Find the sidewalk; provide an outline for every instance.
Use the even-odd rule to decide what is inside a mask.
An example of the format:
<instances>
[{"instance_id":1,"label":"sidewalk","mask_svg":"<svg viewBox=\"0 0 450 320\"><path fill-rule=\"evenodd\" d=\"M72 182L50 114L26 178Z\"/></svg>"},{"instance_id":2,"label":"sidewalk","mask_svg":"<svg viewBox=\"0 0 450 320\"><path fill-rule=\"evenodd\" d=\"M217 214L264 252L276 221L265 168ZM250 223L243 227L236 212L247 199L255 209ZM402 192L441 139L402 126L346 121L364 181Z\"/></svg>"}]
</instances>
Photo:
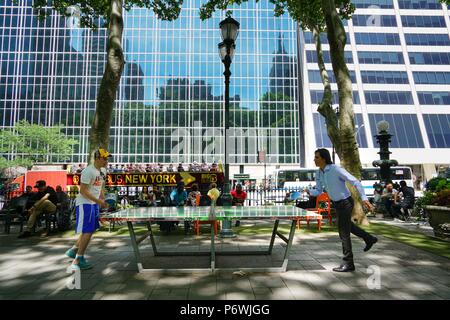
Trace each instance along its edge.
<instances>
[{"instance_id":1,"label":"sidewalk","mask_svg":"<svg viewBox=\"0 0 450 320\"><path fill-rule=\"evenodd\" d=\"M408 221L404 221L397 219L380 218L370 217L369 220L399 227L406 229L410 231L423 233L425 235L435 238L433 229L428 222L422 221L416 221L414 217L409 219Z\"/></svg>"},{"instance_id":2,"label":"sidewalk","mask_svg":"<svg viewBox=\"0 0 450 320\"><path fill-rule=\"evenodd\" d=\"M74 238L62 238L55 235L43 240L38 237L21 240L17 239L17 231L13 229L10 235L0 234L0 299L237 299L242 300L267 299L450 299L450 260L379 236L379 242L367 253L363 252L364 242L353 237L353 250L355 257L356 273L333 273L332 268L340 264L342 251L338 235L333 232L311 233L297 233L292 248L287 273L252 273L241 276L231 273L198 273L174 275L162 274L137 274L134 259L134 254L127 236L94 238L87 257L94 266L94 270L82 271L81 290L70 290L65 286L69 276L65 271L71 260L62 254L73 244ZM201 250L209 243L207 236L173 236L156 237L165 243L165 249L181 251L194 248ZM272 256L240 257L220 257L217 264L245 264L245 259L251 259L253 263L268 264L281 262L283 249L281 241L277 241ZM160 267L169 260L173 264L204 266L208 264L208 258L151 258L150 243L146 242L147 249L142 249L144 262ZM269 235L240 236L236 239L217 240L217 246L225 250L230 246L241 246L245 245L260 246L269 242ZM366 282L373 273L366 272L369 266L380 267L380 289L369 289Z\"/></svg>"}]
</instances>

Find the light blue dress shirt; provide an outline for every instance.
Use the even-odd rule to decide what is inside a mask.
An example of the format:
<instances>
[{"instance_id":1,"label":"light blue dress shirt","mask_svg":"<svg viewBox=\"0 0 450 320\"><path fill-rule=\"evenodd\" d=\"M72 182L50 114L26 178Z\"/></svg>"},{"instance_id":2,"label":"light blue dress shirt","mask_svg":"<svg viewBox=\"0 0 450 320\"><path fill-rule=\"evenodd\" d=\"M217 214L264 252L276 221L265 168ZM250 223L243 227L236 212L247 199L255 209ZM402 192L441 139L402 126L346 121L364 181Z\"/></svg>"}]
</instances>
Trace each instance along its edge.
<instances>
[{"instance_id":1,"label":"light blue dress shirt","mask_svg":"<svg viewBox=\"0 0 450 320\"><path fill-rule=\"evenodd\" d=\"M337 201L345 199L351 196L351 194L346 185L345 182L348 182L357 189L363 201L367 199L361 182L344 169L334 164L329 164L325 166L323 172L320 168L316 173L316 185L314 189L310 190L310 195L317 196L325 190L329 196L332 201Z\"/></svg>"}]
</instances>

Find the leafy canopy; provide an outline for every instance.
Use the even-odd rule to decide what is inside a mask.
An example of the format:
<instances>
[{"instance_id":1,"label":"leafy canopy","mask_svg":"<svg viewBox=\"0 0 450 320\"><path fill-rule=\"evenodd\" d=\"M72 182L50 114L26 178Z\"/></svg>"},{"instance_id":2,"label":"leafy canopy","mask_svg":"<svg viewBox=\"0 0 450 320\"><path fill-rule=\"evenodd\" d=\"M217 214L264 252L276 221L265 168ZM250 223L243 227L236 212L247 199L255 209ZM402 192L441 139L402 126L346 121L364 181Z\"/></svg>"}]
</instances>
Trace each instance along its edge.
<instances>
[{"instance_id":1,"label":"leafy canopy","mask_svg":"<svg viewBox=\"0 0 450 320\"><path fill-rule=\"evenodd\" d=\"M15 126L11 129L3 129L0 133L0 154L5 155L13 153L17 155L14 160L7 160L4 156L0 156L0 169L2 169L18 165L23 166L30 166L36 162L45 163L49 163L58 160L67 160L69 156L73 153L73 148L79 141L70 139L61 133L63 126L59 125L51 127L46 127L36 124L31 124L24 120L15 123Z\"/></svg>"},{"instance_id":2,"label":"leafy canopy","mask_svg":"<svg viewBox=\"0 0 450 320\"><path fill-rule=\"evenodd\" d=\"M111 10L111 6L112 0L35 0L33 6L40 19L45 19L46 16L50 15L51 10L47 10L50 6L61 15L70 16L73 14L68 8L76 8L77 14L79 17L81 27L98 28L97 21L101 18L104 22L104 27L108 26ZM153 10L159 19L172 21L176 19L179 15L184 0L122 0L124 9L128 11L133 7L145 8ZM17 2L17 0L12 1Z\"/></svg>"},{"instance_id":3,"label":"leafy canopy","mask_svg":"<svg viewBox=\"0 0 450 320\"><path fill-rule=\"evenodd\" d=\"M274 10L275 16L279 16L283 14L287 11L294 21L298 22L303 30L309 29L313 26L317 27L319 31L325 31L325 20L322 11L322 0L270 0L275 6ZM210 0L200 8L200 16L202 20L209 19L216 10L225 10L234 5L240 5L249 0ZM339 8L339 14L342 19L349 19L355 8L351 1L352 0L335 0L336 7ZM255 0L255 2L259 2L259 0Z\"/></svg>"}]
</instances>

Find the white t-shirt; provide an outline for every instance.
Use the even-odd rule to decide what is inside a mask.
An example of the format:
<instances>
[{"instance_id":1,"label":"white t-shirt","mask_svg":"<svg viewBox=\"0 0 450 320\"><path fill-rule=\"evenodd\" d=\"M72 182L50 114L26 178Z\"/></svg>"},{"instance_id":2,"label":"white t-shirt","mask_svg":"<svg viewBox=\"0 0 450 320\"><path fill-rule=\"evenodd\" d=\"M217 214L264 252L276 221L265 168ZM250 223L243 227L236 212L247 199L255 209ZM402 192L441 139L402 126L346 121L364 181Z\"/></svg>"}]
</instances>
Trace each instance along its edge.
<instances>
[{"instance_id":1,"label":"white t-shirt","mask_svg":"<svg viewBox=\"0 0 450 320\"><path fill-rule=\"evenodd\" d=\"M102 167L100 172L94 165L90 165L82 171L80 183L89 185L88 192L96 198L100 198L101 191L105 181L106 175L106 169ZM83 196L80 192L76 199L76 205L89 204L96 204L92 201Z\"/></svg>"}]
</instances>

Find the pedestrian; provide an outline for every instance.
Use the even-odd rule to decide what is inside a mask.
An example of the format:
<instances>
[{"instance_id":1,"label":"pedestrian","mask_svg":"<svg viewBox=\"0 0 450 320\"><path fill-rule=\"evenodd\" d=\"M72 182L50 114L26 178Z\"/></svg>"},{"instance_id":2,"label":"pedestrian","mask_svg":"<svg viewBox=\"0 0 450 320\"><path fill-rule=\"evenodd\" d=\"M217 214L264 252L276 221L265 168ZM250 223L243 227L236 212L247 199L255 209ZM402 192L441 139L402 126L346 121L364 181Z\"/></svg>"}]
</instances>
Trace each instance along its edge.
<instances>
[{"instance_id":1,"label":"pedestrian","mask_svg":"<svg viewBox=\"0 0 450 320\"><path fill-rule=\"evenodd\" d=\"M105 183L106 175L106 167L108 163L108 158L113 156L109 152L102 148L100 148L94 152L94 163L88 166L82 171L80 181L80 192L76 199L76 224L75 229L76 233L80 235L75 245L65 253L68 257L72 258L72 269L79 269L84 270L93 268L87 261L84 256L86 250L88 246L94 231L100 227L99 222L99 218L100 208L108 208L108 204L105 201L105 197L103 188Z\"/></svg>"},{"instance_id":2,"label":"pedestrian","mask_svg":"<svg viewBox=\"0 0 450 320\"><path fill-rule=\"evenodd\" d=\"M189 204L193 207L196 207L200 205L200 202L201 192L200 192L197 184L193 184L192 188L188 195L188 200Z\"/></svg>"},{"instance_id":3,"label":"pedestrian","mask_svg":"<svg viewBox=\"0 0 450 320\"><path fill-rule=\"evenodd\" d=\"M26 238L32 236L32 233L35 228L36 221L40 215L44 213L48 214L52 214L56 213L58 200L55 190L51 187L46 185L46 180L37 180L35 187L39 190L29 199L29 204L33 203L31 207L28 212L29 216L25 231L17 237L20 238ZM47 230L41 235L46 236L50 230Z\"/></svg>"},{"instance_id":4,"label":"pedestrian","mask_svg":"<svg viewBox=\"0 0 450 320\"><path fill-rule=\"evenodd\" d=\"M414 207L415 199L415 193L414 188L407 186L406 182L403 179L400 184L399 192L395 193L394 202L391 207L392 214L395 219L399 219L405 222L409 218L408 209L412 209ZM400 202L400 195L403 198Z\"/></svg>"},{"instance_id":5,"label":"pedestrian","mask_svg":"<svg viewBox=\"0 0 450 320\"><path fill-rule=\"evenodd\" d=\"M336 272L347 272L355 270L350 233L362 238L366 244L364 251L367 251L379 240L354 224L351 218L354 203L349 190L346 185L346 182L355 187L358 191L365 207L371 211L373 210L373 206L368 200L361 183L353 176L344 169L332 163L330 152L326 149L322 148L315 151L314 163L319 169L316 173L316 185L314 189L305 189L306 193L317 196L326 190L336 209L339 235L342 243L343 253L343 263L338 267L332 269Z\"/></svg>"},{"instance_id":6,"label":"pedestrian","mask_svg":"<svg viewBox=\"0 0 450 320\"><path fill-rule=\"evenodd\" d=\"M185 206L186 202L188 199L188 195L185 189L185 184L181 181L177 183L177 187L173 190L172 191L170 195L170 199L173 205L177 207L181 207ZM190 228L190 221L186 220L184 222L184 231L187 236L187 234ZM171 231L171 229L173 226L173 222L169 222L168 230L165 230L167 233ZM162 226L164 230L164 226L160 225L160 229Z\"/></svg>"},{"instance_id":7,"label":"pedestrian","mask_svg":"<svg viewBox=\"0 0 450 320\"><path fill-rule=\"evenodd\" d=\"M231 191L232 201L232 205L235 206L243 206L247 196L246 192L242 190L242 186L241 184L237 184L234 190ZM236 227L240 226L240 221L238 220L236 220L235 225Z\"/></svg>"}]
</instances>

